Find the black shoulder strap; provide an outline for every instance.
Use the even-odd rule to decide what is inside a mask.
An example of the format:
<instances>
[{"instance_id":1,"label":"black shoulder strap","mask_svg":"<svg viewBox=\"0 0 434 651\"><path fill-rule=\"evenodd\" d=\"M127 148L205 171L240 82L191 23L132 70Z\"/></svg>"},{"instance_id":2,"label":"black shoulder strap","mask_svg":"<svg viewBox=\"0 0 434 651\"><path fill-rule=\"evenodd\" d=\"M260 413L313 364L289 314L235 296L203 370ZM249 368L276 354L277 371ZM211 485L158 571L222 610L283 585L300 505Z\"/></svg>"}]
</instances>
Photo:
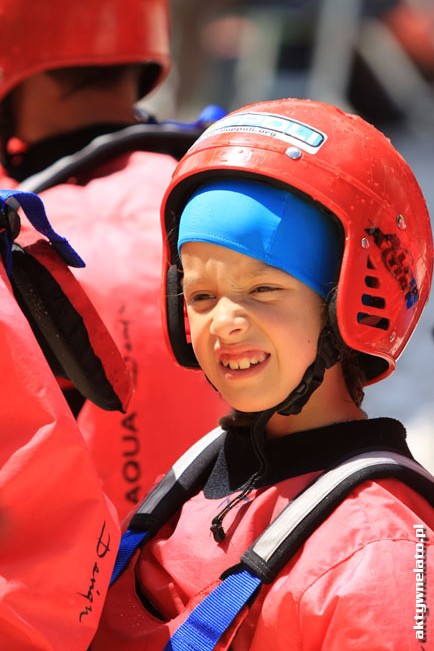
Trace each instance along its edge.
<instances>
[{"instance_id":1,"label":"black shoulder strap","mask_svg":"<svg viewBox=\"0 0 434 651\"><path fill-rule=\"evenodd\" d=\"M205 125L194 125L190 127L173 123L150 123L133 125L112 133L99 136L76 153L63 157L42 171L27 178L20 184L19 189L27 192L40 193L56 185L66 182L69 178L81 175L116 156L133 151L146 151L167 154L179 160L204 130Z\"/></svg>"},{"instance_id":2,"label":"black shoulder strap","mask_svg":"<svg viewBox=\"0 0 434 651\"><path fill-rule=\"evenodd\" d=\"M128 564L135 551L144 543L147 538L154 535L160 527L179 511L184 503L197 492L204 481L225 439L226 433L219 427L213 430L199 440L179 459L139 506L129 524L128 528L122 536L110 584L114 583Z\"/></svg>"},{"instance_id":3,"label":"black shoulder strap","mask_svg":"<svg viewBox=\"0 0 434 651\"><path fill-rule=\"evenodd\" d=\"M125 412L133 387L131 378L118 350L100 318L76 279L66 267L63 273L64 285L55 276L53 271L28 251L15 244L12 248L12 268L10 280L16 301L27 320L54 375L59 378L67 378L81 395L103 409ZM42 241L30 250L43 252L49 262L52 252L46 242Z\"/></svg>"},{"instance_id":4,"label":"black shoulder strap","mask_svg":"<svg viewBox=\"0 0 434 651\"><path fill-rule=\"evenodd\" d=\"M196 442L175 464L138 507L129 525L130 529L141 531L147 529L152 535L179 510L183 504L195 494L203 484L217 455L225 440L226 433L218 426Z\"/></svg>"}]
</instances>

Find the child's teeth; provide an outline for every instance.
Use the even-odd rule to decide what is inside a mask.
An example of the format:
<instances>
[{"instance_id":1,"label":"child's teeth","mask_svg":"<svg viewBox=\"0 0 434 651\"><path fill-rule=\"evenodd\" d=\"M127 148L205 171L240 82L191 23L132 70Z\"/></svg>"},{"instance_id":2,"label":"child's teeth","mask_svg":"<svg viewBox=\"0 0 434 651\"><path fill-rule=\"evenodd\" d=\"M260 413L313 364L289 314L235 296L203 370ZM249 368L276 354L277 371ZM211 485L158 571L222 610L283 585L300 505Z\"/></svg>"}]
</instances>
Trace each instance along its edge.
<instances>
[{"instance_id":1,"label":"child's teeth","mask_svg":"<svg viewBox=\"0 0 434 651\"><path fill-rule=\"evenodd\" d=\"M264 361L266 356L265 355L260 355L255 357L249 358L243 358L238 361L231 360L227 362L225 361L223 362L224 366L228 367L232 370L244 370L249 369L252 365L256 365Z\"/></svg>"}]
</instances>

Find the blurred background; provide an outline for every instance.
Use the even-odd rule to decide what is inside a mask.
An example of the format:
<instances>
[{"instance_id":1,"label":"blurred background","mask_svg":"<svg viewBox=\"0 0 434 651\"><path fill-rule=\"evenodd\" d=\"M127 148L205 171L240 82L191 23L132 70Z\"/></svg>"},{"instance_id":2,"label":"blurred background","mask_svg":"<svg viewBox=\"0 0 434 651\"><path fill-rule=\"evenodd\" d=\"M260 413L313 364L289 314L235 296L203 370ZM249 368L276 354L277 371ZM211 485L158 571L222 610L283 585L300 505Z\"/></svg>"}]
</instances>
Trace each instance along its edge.
<instances>
[{"instance_id":1,"label":"blurred background","mask_svg":"<svg viewBox=\"0 0 434 651\"><path fill-rule=\"evenodd\" d=\"M195 120L205 105L216 104L228 111L253 101L293 96L322 100L359 114L382 130L410 164L423 190L432 216L434 209L434 0L172 0L173 69L165 84L145 101L145 108L161 119ZM403 421L407 428L410 445L416 458L434 472L434 295L409 345L398 362L397 371L388 379L367 389L364 406L370 416L391 416Z\"/></svg>"}]
</instances>

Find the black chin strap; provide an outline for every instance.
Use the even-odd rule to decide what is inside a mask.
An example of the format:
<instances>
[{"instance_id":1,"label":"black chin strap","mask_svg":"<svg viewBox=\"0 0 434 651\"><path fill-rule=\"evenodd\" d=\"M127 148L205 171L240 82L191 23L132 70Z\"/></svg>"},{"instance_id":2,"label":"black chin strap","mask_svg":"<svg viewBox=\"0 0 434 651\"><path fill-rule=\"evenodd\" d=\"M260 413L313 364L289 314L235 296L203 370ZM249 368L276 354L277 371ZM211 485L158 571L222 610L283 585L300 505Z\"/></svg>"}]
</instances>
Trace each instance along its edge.
<instances>
[{"instance_id":1,"label":"black chin strap","mask_svg":"<svg viewBox=\"0 0 434 651\"><path fill-rule=\"evenodd\" d=\"M265 441L265 427L272 415L276 413L287 416L299 414L313 393L323 382L325 371L335 365L340 360L340 354L334 334L328 327L322 331L319 338L316 360L306 370L300 383L283 402L276 406L258 413L251 426L251 438L254 451L259 463L258 469L246 482L239 493L214 517L210 528L216 542L222 542L226 536L223 527L223 519L232 508L243 500L255 487L260 479L264 476L267 466L267 460L264 447Z\"/></svg>"},{"instance_id":2,"label":"black chin strap","mask_svg":"<svg viewBox=\"0 0 434 651\"><path fill-rule=\"evenodd\" d=\"M308 368L299 384L282 403L281 403L273 410L282 415L295 415L299 413L314 392L323 382L325 371L335 365L340 360L340 353L335 336L330 328L326 328L320 334L316 359Z\"/></svg>"},{"instance_id":3,"label":"black chin strap","mask_svg":"<svg viewBox=\"0 0 434 651\"><path fill-rule=\"evenodd\" d=\"M259 462L259 467L255 472L245 483L241 488L239 493L227 503L225 507L213 518L210 529L216 542L221 543L226 535L222 525L224 518L230 510L244 499L255 487L260 478L264 475L267 465L267 461L264 448L265 434L265 425L276 410L273 408L257 414L251 426L251 435L252 445L256 456Z\"/></svg>"}]
</instances>

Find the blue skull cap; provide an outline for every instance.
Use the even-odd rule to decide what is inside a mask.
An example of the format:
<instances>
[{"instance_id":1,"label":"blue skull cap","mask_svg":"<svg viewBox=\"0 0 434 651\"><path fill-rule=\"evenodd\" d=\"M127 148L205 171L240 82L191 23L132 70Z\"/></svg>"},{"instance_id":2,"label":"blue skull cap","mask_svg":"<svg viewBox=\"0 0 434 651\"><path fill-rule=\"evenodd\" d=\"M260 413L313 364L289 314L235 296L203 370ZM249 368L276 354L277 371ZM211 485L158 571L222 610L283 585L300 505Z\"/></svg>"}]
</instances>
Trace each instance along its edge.
<instances>
[{"instance_id":1,"label":"blue skull cap","mask_svg":"<svg viewBox=\"0 0 434 651\"><path fill-rule=\"evenodd\" d=\"M284 271L304 283L324 298L337 283L343 248L340 225L318 207L285 189L280 189L261 181L231 178L208 181L200 186L188 201L181 215L178 242L178 252L186 242L205 242L222 246L251 257Z\"/></svg>"}]
</instances>

